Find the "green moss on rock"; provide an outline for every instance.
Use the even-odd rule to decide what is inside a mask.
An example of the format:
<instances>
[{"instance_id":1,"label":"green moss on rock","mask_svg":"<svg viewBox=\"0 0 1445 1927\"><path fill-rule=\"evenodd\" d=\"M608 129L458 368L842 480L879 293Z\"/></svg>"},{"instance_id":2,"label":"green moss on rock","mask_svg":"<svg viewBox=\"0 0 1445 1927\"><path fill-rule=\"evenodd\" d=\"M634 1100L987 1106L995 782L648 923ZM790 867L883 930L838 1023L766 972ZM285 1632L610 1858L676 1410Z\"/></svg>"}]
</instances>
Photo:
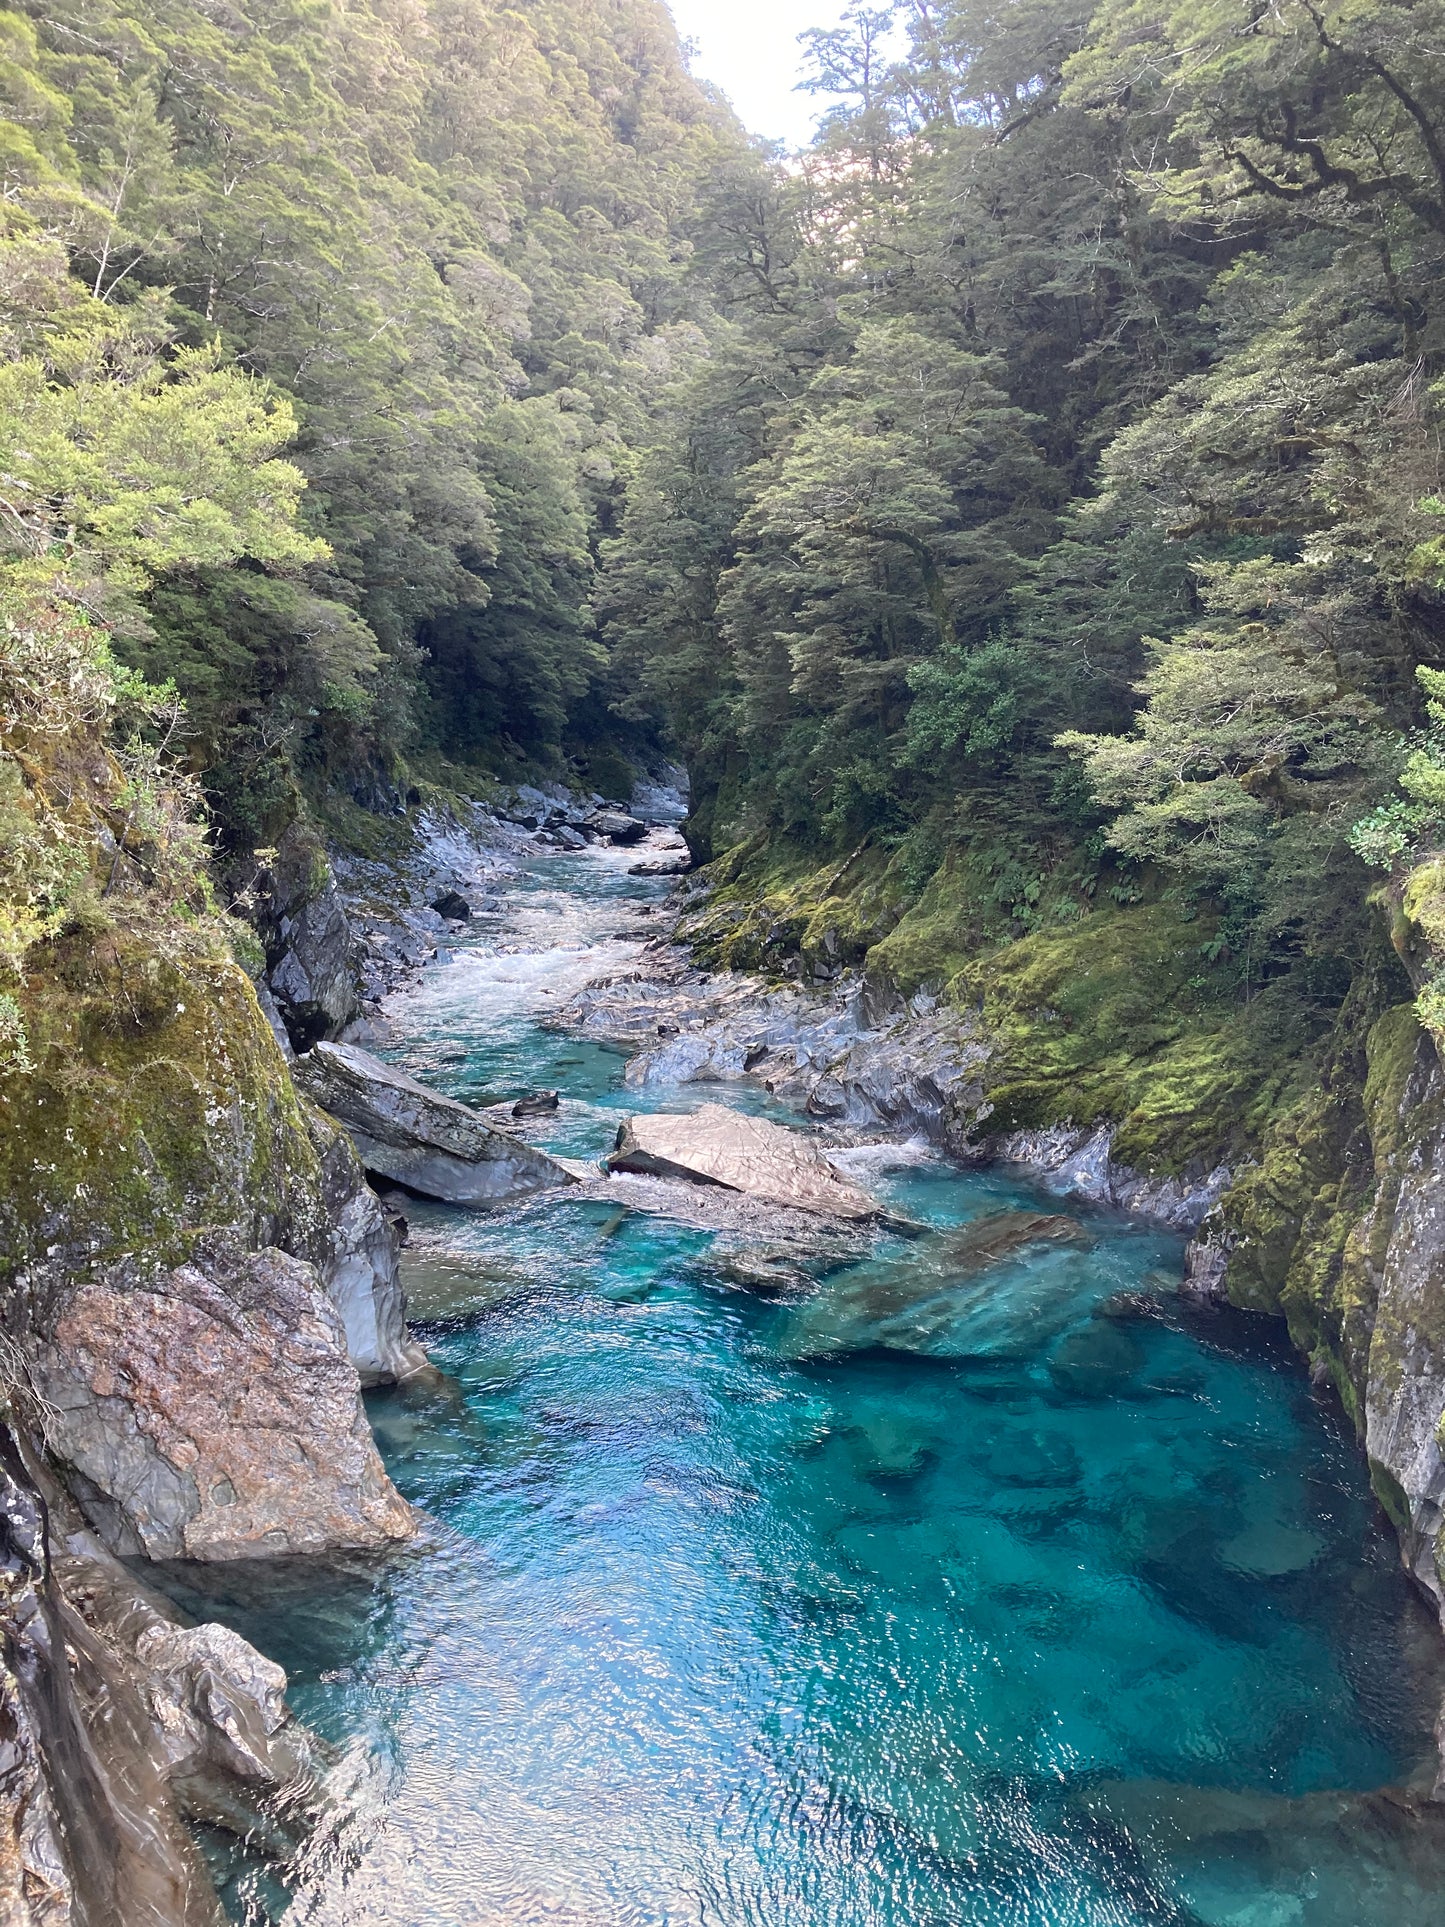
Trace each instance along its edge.
<instances>
[{"instance_id":1,"label":"green moss on rock","mask_svg":"<svg viewBox=\"0 0 1445 1927\"><path fill-rule=\"evenodd\" d=\"M1122 909L1099 908L1069 929L1032 935L967 966L948 984L949 997L978 1007L995 1050L987 1075L991 1130L1034 1130L1065 1121L1085 1127L1104 1122L1115 1127L1113 1154L1121 1162L1152 1173L1174 1174L1231 1161L1258 1142L1271 1115L1291 1098L1302 1076L1301 1050L1308 1044L1292 1005L1269 991L1244 1007L1230 978L1204 963L1201 949L1211 930L1168 902Z\"/></svg>"},{"instance_id":2,"label":"green moss on rock","mask_svg":"<svg viewBox=\"0 0 1445 1927\"><path fill-rule=\"evenodd\" d=\"M251 1246L282 1243L299 1252L321 1248L326 1233L320 1168L303 1107L245 972L233 961L218 928L169 926L161 934L115 928L97 941L63 939L38 953L20 994L35 1068L0 1079L0 1263L5 1281L58 1264L63 1269L139 1252L158 1267L177 1262L201 1235L225 1228Z\"/></svg>"},{"instance_id":3,"label":"green moss on rock","mask_svg":"<svg viewBox=\"0 0 1445 1927\"><path fill-rule=\"evenodd\" d=\"M824 865L790 848L770 848L757 839L737 847L711 868L714 889L702 908L684 919L680 933L707 966L776 975L799 971L824 978L843 966L860 964L878 939L898 918L904 886L887 852L867 847Z\"/></svg>"}]
</instances>

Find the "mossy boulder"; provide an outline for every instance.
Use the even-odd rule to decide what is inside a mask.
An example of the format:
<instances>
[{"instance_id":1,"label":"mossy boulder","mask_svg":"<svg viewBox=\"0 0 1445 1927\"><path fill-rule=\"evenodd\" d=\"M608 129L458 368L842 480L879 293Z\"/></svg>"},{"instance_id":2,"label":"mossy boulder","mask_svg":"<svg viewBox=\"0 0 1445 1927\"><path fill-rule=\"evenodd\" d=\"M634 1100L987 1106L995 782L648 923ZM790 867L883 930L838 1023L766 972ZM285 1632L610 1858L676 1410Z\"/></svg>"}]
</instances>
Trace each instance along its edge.
<instances>
[{"instance_id":1,"label":"mossy boulder","mask_svg":"<svg viewBox=\"0 0 1445 1927\"><path fill-rule=\"evenodd\" d=\"M352 1357L369 1380L403 1375L417 1363L404 1332L395 1239L347 1138L300 1097L247 974L232 958L227 925L176 922L76 932L37 951L20 996L32 1067L0 1078L0 1310L14 1333L44 1319L56 1289L77 1275L124 1261L158 1274L186 1260L199 1243L223 1239L241 1251L277 1247L315 1266L344 1321Z\"/></svg>"}]
</instances>

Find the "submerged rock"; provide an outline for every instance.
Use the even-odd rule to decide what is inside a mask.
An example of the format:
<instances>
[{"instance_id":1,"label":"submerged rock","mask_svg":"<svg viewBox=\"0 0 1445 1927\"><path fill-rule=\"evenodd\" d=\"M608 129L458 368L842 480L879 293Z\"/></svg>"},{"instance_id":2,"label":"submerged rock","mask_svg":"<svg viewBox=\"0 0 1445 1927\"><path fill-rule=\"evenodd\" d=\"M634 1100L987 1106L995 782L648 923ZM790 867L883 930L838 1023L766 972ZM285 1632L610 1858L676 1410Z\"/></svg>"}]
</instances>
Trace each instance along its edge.
<instances>
[{"instance_id":1,"label":"submerged rock","mask_svg":"<svg viewBox=\"0 0 1445 1927\"><path fill-rule=\"evenodd\" d=\"M413 1537L416 1519L390 1483L372 1440L341 1324L312 1267L273 1248L255 1253L210 1255L144 1280L127 1266L72 1285L32 1357L34 1387L50 1409L46 1443L78 1502L107 1545L122 1554L219 1560L348 1548L379 1549Z\"/></svg>"},{"instance_id":2,"label":"submerged rock","mask_svg":"<svg viewBox=\"0 0 1445 1927\"><path fill-rule=\"evenodd\" d=\"M864 1264L830 1279L794 1313L778 1349L789 1358L816 1357L878 1347L944 1357L995 1356L1035 1350L1040 1340L1072 1315L1074 1306L1052 1267L1006 1294L998 1292L997 1270L1011 1261L1054 1248L1084 1250L1093 1242L1083 1227L1070 1218L1030 1212L1000 1212L952 1231L920 1239L905 1258Z\"/></svg>"},{"instance_id":3,"label":"submerged rock","mask_svg":"<svg viewBox=\"0 0 1445 1927\"><path fill-rule=\"evenodd\" d=\"M512 1103L510 1114L515 1119L553 1114L559 1110L560 1098L557 1091L551 1090L527 1094Z\"/></svg>"},{"instance_id":4,"label":"submerged rock","mask_svg":"<svg viewBox=\"0 0 1445 1927\"><path fill-rule=\"evenodd\" d=\"M497 1204L575 1180L555 1159L496 1129L471 1108L428 1089L413 1078L353 1045L321 1044L295 1063L294 1076L301 1089L348 1130L367 1169L441 1201L457 1204Z\"/></svg>"},{"instance_id":5,"label":"submerged rock","mask_svg":"<svg viewBox=\"0 0 1445 1927\"><path fill-rule=\"evenodd\" d=\"M693 1179L772 1200L801 1210L848 1219L877 1217L881 1208L868 1195L837 1172L812 1140L778 1125L712 1104L686 1115L663 1114L631 1117L619 1129L616 1148L607 1161L610 1170Z\"/></svg>"}]
</instances>

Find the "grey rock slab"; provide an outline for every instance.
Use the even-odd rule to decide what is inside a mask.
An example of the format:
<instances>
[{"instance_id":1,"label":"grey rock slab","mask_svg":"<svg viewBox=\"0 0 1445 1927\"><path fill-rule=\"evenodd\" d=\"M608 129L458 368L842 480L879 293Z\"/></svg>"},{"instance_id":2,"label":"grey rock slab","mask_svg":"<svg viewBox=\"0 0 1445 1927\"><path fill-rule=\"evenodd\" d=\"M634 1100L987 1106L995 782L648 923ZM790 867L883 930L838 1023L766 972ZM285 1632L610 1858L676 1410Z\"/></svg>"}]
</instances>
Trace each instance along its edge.
<instances>
[{"instance_id":1,"label":"grey rock slab","mask_svg":"<svg viewBox=\"0 0 1445 1927\"><path fill-rule=\"evenodd\" d=\"M684 1178L714 1184L810 1212L854 1221L879 1216L880 1207L866 1192L840 1175L812 1140L782 1126L714 1105L705 1105L694 1113L633 1116L620 1127L616 1148L607 1161L611 1170Z\"/></svg>"},{"instance_id":2,"label":"grey rock slab","mask_svg":"<svg viewBox=\"0 0 1445 1927\"><path fill-rule=\"evenodd\" d=\"M404 1380L428 1364L423 1349L408 1337L399 1267L401 1232L365 1179L359 1158L346 1129L320 1111L311 1109L312 1135L320 1158L327 1223L326 1249L311 1252L328 1295L343 1323L348 1354L366 1385Z\"/></svg>"},{"instance_id":3,"label":"grey rock slab","mask_svg":"<svg viewBox=\"0 0 1445 1927\"><path fill-rule=\"evenodd\" d=\"M295 1063L293 1075L303 1092L347 1129L366 1168L422 1194L453 1204L487 1205L504 1203L575 1180L556 1160L497 1129L473 1109L429 1089L406 1074L354 1045L320 1044Z\"/></svg>"}]
</instances>

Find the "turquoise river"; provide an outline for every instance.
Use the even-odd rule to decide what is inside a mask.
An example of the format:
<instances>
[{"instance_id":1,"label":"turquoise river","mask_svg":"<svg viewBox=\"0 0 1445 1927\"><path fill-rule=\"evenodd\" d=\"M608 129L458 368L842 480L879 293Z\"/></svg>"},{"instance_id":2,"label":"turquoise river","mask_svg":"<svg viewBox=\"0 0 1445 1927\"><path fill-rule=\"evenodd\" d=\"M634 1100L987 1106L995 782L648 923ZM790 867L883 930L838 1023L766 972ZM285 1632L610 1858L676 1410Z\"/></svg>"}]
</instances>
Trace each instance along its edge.
<instances>
[{"instance_id":1,"label":"turquoise river","mask_svg":"<svg viewBox=\"0 0 1445 1927\"><path fill-rule=\"evenodd\" d=\"M1180 1240L1157 1227L1064 1206L1005 1172L963 1172L908 1146L853 1162L897 1214L942 1229L1008 1208L1072 1213L1078 1237L1017 1254L940 1301L918 1346L868 1327L845 1275L812 1304L751 1294L710 1266L707 1231L566 1193L496 1216L412 1204L414 1317L444 1383L371 1396L371 1416L393 1477L435 1524L420 1548L379 1568L247 1570L174 1586L191 1609L227 1618L291 1671L293 1705L336 1746L349 1817L307 1853L284 1889L258 1865L230 1863L228 1901L237 1920L329 1927L1378 1927L1438 1927L1445 1914L1443 1839L1387 1790L1420 1775L1442 1682L1432 1619L1408 1587L1352 1437L1269 1322L1180 1308ZM622 852L530 857L494 915L396 1005L393 1057L454 1095L480 1100L555 1085L567 1101L533 1141L573 1157L599 1157L627 1110L768 1102L741 1085L625 1091L621 1056L547 1027L549 1016L587 979L637 962L667 885L629 876ZM908 1266L917 1247L883 1233L870 1265ZM835 1341L820 1357L798 1339L822 1315Z\"/></svg>"}]
</instances>

